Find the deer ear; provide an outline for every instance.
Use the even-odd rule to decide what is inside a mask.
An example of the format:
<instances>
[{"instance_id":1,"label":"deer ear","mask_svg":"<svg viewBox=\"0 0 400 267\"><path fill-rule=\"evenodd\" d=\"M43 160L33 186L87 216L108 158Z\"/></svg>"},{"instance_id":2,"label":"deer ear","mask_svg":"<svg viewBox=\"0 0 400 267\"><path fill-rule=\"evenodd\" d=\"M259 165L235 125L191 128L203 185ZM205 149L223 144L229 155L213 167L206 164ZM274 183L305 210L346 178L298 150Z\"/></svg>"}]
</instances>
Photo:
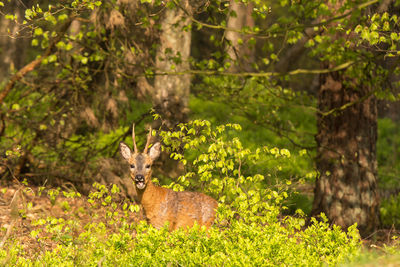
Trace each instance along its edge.
<instances>
[{"instance_id":1,"label":"deer ear","mask_svg":"<svg viewBox=\"0 0 400 267\"><path fill-rule=\"evenodd\" d=\"M120 150L121 154L125 160L129 160L131 157L131 153L132 155L131 148L130 150L129 146L122 142L120 142Z\"/></svg>"},{"instance_id":2,"label":"deer ear","mask_svg":"<svg viewBox=\"0 0 400 267\"><path fill-rule=\"evenodd\" d=\"M159 157L161 150L161 144L159 142L155 143L150 149L149 154L150 157L153 161Z\"/></svg>"}]
</instances>

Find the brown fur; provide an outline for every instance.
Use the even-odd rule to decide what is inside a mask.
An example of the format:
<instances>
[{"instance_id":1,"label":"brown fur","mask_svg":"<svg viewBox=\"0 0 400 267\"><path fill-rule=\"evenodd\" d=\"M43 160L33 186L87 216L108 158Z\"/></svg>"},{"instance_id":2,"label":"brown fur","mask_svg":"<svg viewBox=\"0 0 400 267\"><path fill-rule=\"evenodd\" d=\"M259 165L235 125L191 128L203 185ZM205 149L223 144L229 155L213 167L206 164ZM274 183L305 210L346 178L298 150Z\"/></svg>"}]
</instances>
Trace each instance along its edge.
<instances>
[{"instance_id":1,"label":"brown fur","mask_svg":"<svg viewBox=\"0 0 400 267\"><path fill-rule=\"evenodd\" d=\"M150 180L144 190L140 190L136 188L138 200L141 204L144 210L146 218L155 228L161 228L168 221L170 230L174 230L178 228L192 227L196 221L200 225L204 225L208 228L212 225L215 218L215 210L217 207L217 201L210 197L204 194L196 192L176 192L172 190L154 185Z\"/></svg>"},{"instance_id":2,"label":"brown fur","mask_svg":"<svg viewBox=\"0 0 400 267\"><path fill-rule=\"evenodd\" d=\"M152 175L151 166L153 162L160 155L160 144L157 143L151 147L149 153L147 153L147 147L149 143L149 137L145 150L146 154L137 152L136 145L134 154L125 143L120 143L120 148L122 156L127 160L131 167L131 177L133 180L137 194L137 202L142 205L146 218L150 224L157 228L163 227L166 222L169 222L169 229L174 230L180 228L192 227L195 222L208 228L213 224L215 218L215 214L218 204L216 200L204 194L196 192L176 192L172 190L154 185L151 180ZM144 177L144 189L141 182L143 177Z\"/></svg>"}]
</instances>

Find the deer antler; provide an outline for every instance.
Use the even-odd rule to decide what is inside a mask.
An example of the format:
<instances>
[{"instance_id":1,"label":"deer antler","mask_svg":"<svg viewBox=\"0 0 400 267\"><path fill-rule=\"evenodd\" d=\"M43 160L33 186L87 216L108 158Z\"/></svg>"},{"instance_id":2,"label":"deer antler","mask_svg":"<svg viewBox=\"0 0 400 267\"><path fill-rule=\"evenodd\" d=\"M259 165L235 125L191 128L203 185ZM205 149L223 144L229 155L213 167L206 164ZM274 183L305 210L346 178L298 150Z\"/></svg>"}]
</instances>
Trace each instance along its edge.
<instances>
[{"instance_id":1,"label":"deer antler","mask_svg":"<svg viewBox=\"0 0 400 267\"><path fill-rule=\"evenodd\" d=\"M148 135L147 136L147 140L144 151L143 153L147 153L148 147L149 147L152 135L152 127L150 126Z\"/></svg>"},{"instance_id":2,"label":"deer antler","mask_svg":"<svg viewBox=\"0 0 400 267\"><path fill-rule=\"evenodd\" d=\"M135 129L135 125L133 122L132 129L132 135L134 150L135 154L138 153L138 152L135 139L135 132L134 127Z\"/></svg>"}]
</instances>

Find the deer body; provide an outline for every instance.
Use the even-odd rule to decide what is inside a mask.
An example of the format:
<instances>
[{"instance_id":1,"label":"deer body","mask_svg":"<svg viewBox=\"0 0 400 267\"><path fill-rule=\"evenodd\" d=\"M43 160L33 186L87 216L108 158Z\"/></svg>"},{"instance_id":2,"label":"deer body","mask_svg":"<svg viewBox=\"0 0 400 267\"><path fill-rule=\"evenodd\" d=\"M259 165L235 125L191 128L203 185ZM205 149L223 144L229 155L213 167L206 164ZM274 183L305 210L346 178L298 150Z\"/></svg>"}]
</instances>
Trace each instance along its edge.
<instances>
[{"instance_id":1,"label":"deer body","mask_svg":"<svg viewBox=\"0 0 400 267\"><path fill-rule=\"evenodd\" d=\"M134 130L132 134L134 145L134 154L125 143L120 142L120 148L122 156L127 160L130 165L130 174L135 184L135 188L137 193L137 200L142 207L146 218L150 224L157 228L163 227L166 222L169 222L169 227L171 231L179 228L192 227L196 221L200 225L211 226L215 218L215 211L218 204L216 200L204 194L196 192L176 192L172 190L154 185L151 180L152 175L151 166L154 160L158 158L161 148L160 143L157 143L152 146L148 154L147 151L151 136L151 129L148 137L146 147L143 153L139 153L136 148Z\"/></svg>"}]
</instances>

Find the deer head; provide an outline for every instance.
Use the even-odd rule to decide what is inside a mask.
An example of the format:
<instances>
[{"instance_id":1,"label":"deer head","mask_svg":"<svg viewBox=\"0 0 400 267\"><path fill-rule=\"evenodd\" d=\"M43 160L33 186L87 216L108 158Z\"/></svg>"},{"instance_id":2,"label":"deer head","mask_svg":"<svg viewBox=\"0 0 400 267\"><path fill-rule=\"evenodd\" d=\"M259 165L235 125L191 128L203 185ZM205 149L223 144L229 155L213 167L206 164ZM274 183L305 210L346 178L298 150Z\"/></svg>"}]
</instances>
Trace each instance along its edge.
<instances>
[{"instance_id":1,"label":"deer head","mask_svg":"<svg viewBox=\"0 0 400 267\"><path fill-rule=\"evenodd\" d=\"M138 152L135 140L134 124L132 127L132 135L134 151L132 152L128 145L122 142L120 144L120 148L121 154L125 160L127 160L130 165L130 174L137 188L137 189L144 190L151 179L152 175L151 167L153 162L157 159L160 154L161 147L160 143L156 143L151 147L149 153L148 150L150 143L152 130L151 126L147 137L146 145L143 153Z\"/></svg>"}]
</instances>

